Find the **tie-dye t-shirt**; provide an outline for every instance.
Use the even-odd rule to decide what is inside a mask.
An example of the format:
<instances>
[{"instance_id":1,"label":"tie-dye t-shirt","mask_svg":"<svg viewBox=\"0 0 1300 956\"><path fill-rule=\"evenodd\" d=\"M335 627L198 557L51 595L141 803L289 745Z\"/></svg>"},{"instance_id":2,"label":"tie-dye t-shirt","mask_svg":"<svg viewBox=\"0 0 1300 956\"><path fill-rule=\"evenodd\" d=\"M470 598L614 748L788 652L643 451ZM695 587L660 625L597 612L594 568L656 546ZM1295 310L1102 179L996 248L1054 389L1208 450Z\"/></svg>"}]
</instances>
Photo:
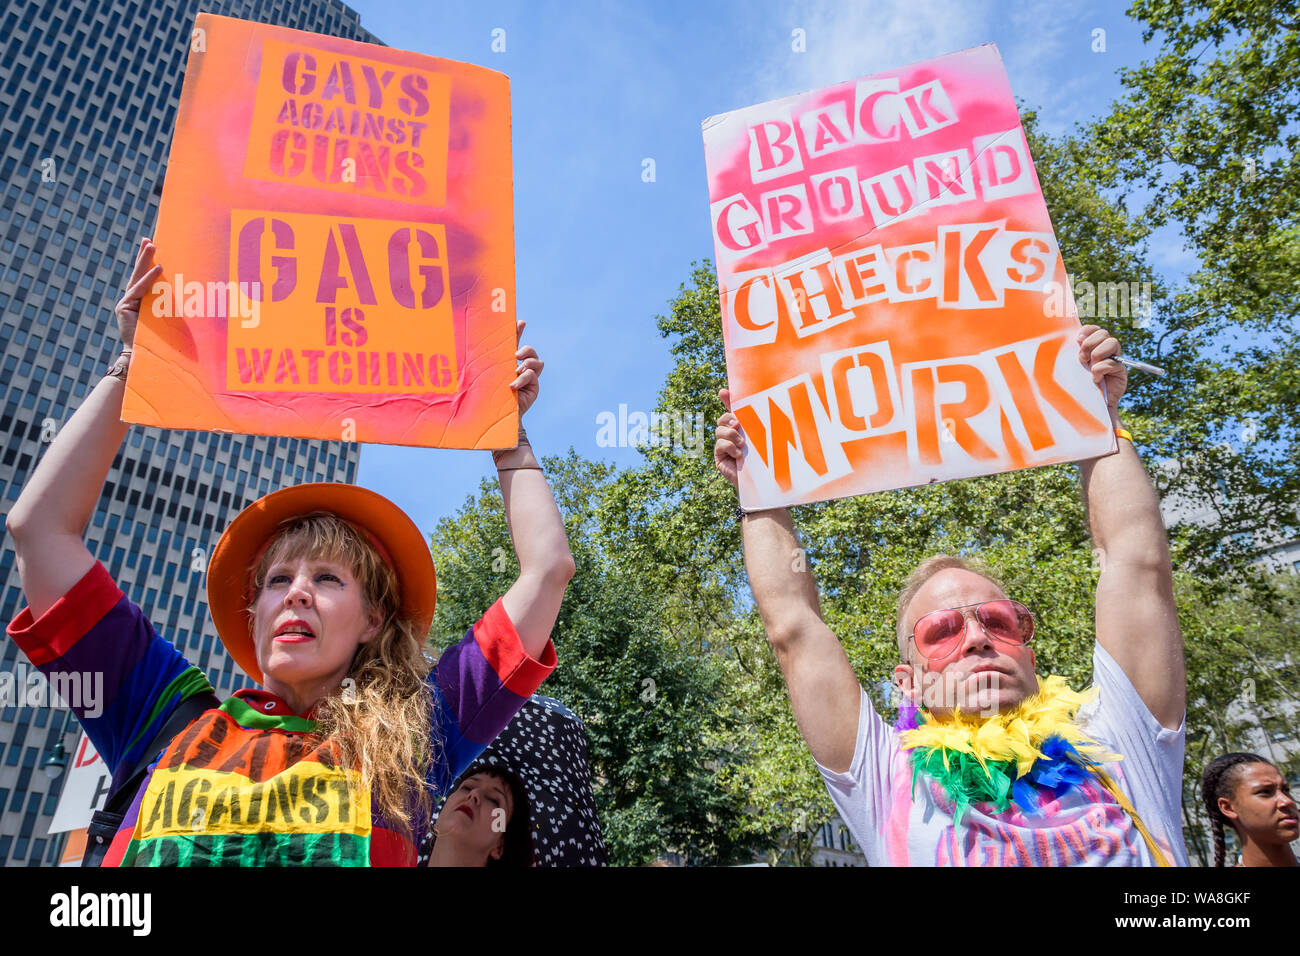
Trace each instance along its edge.
<instances>
[{"instance_id":1,"label":"tie-dye t-shirt","mask_svg":"<svg viewBox=\"0 0 1300 956\"><path fill-rule=\"evenodd\" d=\"M818 765L832 799L871 866L980 866L1025 865L1153 866L1157 864L1132 820L1109 793L1092 781L1057 798L1042 789L1037 807L1012 807L1003 814L987 803L973 803L954 826L954 805L942 788L925 774L914 781L907 753L900 749L896 732L877 715L865 692L861 693L855 751L849 771L840 774ZM1094 650L1094 680L1101 693L1077 715L1084 732L1124 759L1103 767L1130 801L1170 863L1188 866L1181 824L1181 799L1185 727L1170 731L1159 724L1111 656L1098 644Z\"/></svg>"},{"instance_id":2,"label":"tie-dye t-shirt","mask_svg":"<svg viewBox=\"0 0 1300 956\"><path fill-rule=\"evenodd\" d=\"M121 784L180 701L200 696L211 707L180 732L152 766L106 855L104 866L415 865L416 847L372 807L370 794L348 784L357 771L339 766L331 749L310 743L313 721L294 713L282 699L263 689L244 689L220 703L206 677L156 632L139 608L124 596L102 564L97 564L38 621L25 607L6 630L29 658L49 679L61 674L91 674L101 691L74 709L92 743ZM443 793L499 733L555 666L555 651L549 641L540 661L529 657L499 600L458 644L444 651L425 684L439 749L426 782L435 793ZM413 833L424 833L425 821L417 821Z\"/></svg>"}]
</instances>

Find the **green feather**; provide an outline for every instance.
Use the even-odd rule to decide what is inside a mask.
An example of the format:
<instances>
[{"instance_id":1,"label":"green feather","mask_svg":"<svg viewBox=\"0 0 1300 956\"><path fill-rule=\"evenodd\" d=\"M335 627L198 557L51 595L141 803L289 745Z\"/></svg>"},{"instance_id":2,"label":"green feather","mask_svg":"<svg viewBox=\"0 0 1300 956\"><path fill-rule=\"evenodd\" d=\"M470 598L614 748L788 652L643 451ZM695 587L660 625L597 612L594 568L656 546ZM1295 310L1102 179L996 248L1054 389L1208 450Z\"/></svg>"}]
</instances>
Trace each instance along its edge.
<instances>
[{"instance_id":1,"label":"green feather","mask_svg":"<svg viewBox=\"0 0 1300 956\"><path fill-rule=\"evenodd\" d=\"M1000 813L1009 809L1011 785L1015 778L1016 766L1014 761L985 760L987 771L973 755L958 751L946 751L941 748L917 748L910 752L914 789L918 775L924 773L936 781L955 803L954 823L959 823L970 803L981 802L993 803Z\"/></svg>"}]
</instances>

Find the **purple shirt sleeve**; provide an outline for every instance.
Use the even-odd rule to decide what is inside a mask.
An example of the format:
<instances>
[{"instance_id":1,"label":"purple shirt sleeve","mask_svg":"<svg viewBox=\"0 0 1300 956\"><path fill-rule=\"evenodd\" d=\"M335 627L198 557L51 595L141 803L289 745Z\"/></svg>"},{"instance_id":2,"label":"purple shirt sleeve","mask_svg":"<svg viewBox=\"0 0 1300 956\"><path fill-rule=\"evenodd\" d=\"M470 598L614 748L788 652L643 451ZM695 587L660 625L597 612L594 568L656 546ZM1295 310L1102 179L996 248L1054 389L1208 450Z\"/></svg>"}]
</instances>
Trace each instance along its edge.
<instances>
[{"instance_id":1,"label":"purple shirt sleeve","mask_svg":"<svg viewBox=\"0 0 1300 956\"><path fill-rule=\"evenodd\" d=\"M179 702L201 693L215 696L208 679L156 631L138 606L126 598L102 564L98 563L39 619L34 619L30 607L24 607L7 628L7 632L73 710L96 750L114 772L113 787L121 783L119 776L130 771Z\"/></svg>"},{"instance_id":2,"label":"purple shirt sleeve","mask_svg":"<svg viewBox=\"0 0 1300 956\"><path fill-rule=\"evenodd\" d=\"M447 793L452 783L497 736L556 666L555 646L548 641L540 660L529 657L501 601L497 601L459 643L444 651L428 680L433 701L434 725L442 749L433 767L431 783L439 794Z\"/></svg>"}]
</instances>

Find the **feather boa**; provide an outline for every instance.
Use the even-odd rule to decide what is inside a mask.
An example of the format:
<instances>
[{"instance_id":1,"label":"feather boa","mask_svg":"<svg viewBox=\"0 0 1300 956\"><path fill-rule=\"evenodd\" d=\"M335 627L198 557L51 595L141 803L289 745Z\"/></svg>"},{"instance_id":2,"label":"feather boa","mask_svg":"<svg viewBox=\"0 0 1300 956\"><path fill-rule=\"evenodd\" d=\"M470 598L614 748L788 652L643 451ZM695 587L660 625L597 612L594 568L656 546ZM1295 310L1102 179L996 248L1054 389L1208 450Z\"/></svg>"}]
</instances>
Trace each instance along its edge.
<instances>
[{"instance_id":1,"label":"feather boa","mask_svg":"<svg viewBox=\"0 0 1300 956\"><path fill-rule=\"evenodd\" d=\"M947 719L938 719L905 699L895 724L903 751L910 751L914 793L917 779L923 772L941 785L955 804L954 822L958 822L972 802L989 802L1001 813L1009 809L1011 802L1028 811L1036 806L1034 787L1047 789L1056 797L1091 778L1090 766L1121 759L1084 735L1074 720L1078 709L1098 693L1095 687L1082 694L1072 691L1063 677L1051 676L1041 681L1039 691L1008 711L989 718L970 717L957 712Z\"/></svg>"}]
</instances>

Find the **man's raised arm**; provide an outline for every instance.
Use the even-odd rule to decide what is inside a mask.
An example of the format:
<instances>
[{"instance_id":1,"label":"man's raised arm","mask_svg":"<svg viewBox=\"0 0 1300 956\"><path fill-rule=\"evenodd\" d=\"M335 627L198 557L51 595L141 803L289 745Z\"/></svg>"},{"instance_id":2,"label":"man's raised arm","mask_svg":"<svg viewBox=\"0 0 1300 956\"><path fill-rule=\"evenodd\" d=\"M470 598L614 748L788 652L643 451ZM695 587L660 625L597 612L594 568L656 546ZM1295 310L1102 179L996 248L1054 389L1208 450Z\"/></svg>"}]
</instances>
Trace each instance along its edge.
<instances>
[{"instance_id":1,"label":"man's raised arm","mask_svg":"<svg viewBox=\"0 0 1300 956\"><path fill-rule=\"evenodd\" d=\"M839 641L821 619L817 586L807 562L799 559L799 543L787 508L751 513L741 520L747 573L753 594L785 680L796 720L815 760L834 772L848 771L855 749L861 688ZM718 420L715 465L734 486L745 440L736 417L730 411L730 394L725 389L719 393L727 412Z\"/></svg>"},{"instance_id":2,"label":"man's raised arm","mask_svg":"<svg viewBox=\"0 0 1300 956\"><path fill-rule=\"evenodd\" d=\"M1098 642L1121 667L1152 714L1165 728L1178 728L1186 708L1186 679L1182 640L1176 614L1170 556L1157 496L1131 441L1120 438L1118 453L1081 463L1083 490L1091 534L1102 567L1097 590L1096 630ZM1121 427L1116 406L1127 385L1127 369L1113 357L1120 353L1119 341L1095 325L1087 325L1080 332L1080 360L1090 367L1095 381L1103 384L1113 427Z\"/></svg>"}]
</instances>

